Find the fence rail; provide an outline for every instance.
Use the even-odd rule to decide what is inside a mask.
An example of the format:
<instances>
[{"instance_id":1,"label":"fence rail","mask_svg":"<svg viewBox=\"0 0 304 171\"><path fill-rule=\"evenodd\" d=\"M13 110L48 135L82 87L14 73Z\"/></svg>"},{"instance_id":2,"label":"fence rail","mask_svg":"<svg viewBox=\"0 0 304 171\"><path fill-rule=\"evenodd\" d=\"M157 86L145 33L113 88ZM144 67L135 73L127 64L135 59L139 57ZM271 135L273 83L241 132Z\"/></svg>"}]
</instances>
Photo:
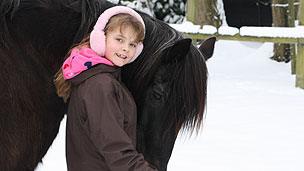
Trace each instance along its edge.
<instances>
[{"instance_id":1,"label":"fence rail","mask_svg":"<svg viewBox=\"0 0 304 171\"><path fill-rule=\"evenodd\" d=\"M230 40L243 41L264 42L282 43L295 44L296 46L296 52L295 57L293 62L295 63L295 73L294 73L296 77L295 86L304 89L304 38L297 38L289 37L291 38L285 37L266 37L246 36L241 36L240 34L230 35L225 35L216 33L214 34L191 33L190 33L184 33L186 37L188 37L194 40L202 40L212 36L214 36L219 40Z\"/></svg>"},{"instance_id":2,"label":"fence rail","mask_svg":"<svg viewBox=\"0 0 304 171\"><path fill-rule=\"evenodd\" d=\"M297 44L299 43L303 44L304 42L304 38L297 38L279 37L270 37L262 36L264 37L248 36L242 36L238 34L234 35L224 35L216 33L217 34L207 34L189 33L184 33L186 36L194 40L202 40L207 38L213 36L217 37L218 40L229 40L244 41L263 42L283 43L293 44Z\"/></svg>"}]
</instances>

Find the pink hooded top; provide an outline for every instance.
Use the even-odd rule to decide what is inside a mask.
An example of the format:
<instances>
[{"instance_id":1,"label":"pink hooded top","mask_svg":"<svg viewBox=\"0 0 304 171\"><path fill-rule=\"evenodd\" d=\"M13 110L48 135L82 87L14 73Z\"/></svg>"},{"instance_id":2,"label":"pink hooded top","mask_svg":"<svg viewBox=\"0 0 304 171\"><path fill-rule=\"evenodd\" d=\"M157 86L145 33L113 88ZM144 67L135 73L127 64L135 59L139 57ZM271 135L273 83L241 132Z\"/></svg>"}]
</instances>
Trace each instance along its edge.
<instances>
[{"instance_id":1,"label":"pink hooded top","mask_svg":"<svg viewBox=\"0 0 304 171\"><path fill-rule=\"evenodd\" d=\"M70 79L74 77L84 71L91 68L93 66L97 64L104 64L112 66L114 66L114 64L112 62L105 58L100 56L95 52L91 49L86 47L84 47L80 49L80 50L76 48L73 48L70 55L64 62L62 66L63 74L65 80Z\"/></svg>"}]
</instances>

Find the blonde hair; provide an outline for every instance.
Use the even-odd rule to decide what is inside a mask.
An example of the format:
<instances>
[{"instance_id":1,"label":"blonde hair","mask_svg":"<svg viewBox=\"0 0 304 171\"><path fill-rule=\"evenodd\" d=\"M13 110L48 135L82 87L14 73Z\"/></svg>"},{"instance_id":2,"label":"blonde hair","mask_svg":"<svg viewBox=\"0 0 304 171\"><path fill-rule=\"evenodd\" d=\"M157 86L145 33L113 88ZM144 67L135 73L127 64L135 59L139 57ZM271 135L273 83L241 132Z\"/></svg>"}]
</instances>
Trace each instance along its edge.
<instances>
[{"instance_id":1,"label":"blonde hair","mask_svg":"<svg viewBox=\"0 0 304 171\"><path fill-rule=\"evenodd\" d=\"M138 42L142 42L144 38L145 33L144 28L141 22L139 21L134 17L129 14L123 13L119 13L121 14L117 14L110 18L110 19L104 30L105 34L107 34L107 32L112 31L118 27L120 28L120 32L122 32L123 29L127 27L131 27L134 31L136 33L136 37L135 41Z\"/></svg>"},{"instance_id":2,"label":"blonde hair","mask_svg":"<svg viewBox=\"0 0 304 171\"><path fill-rule=\"evenodd\" d=\"M118 27L120 27L120 33L126 27L131 27L134 31L136 33L136 37L135 41L138 42L142 42L144 38L144 28L141 22L139 21L134 17L129 14L121 13L111 17L104 30L105 34L105 36L108 32L112 31ZM63 76L63 72L61 68L60 68L57 72L54 77L54 83L56 88L56 92L59 97L63 98L64 102L67 102L70 96L71 90L71 84L69 80L65 80ZM89 36L85 36L85 38L79 43L73 46L72 47L69 51L65 57L65 59L69 56L73 48L77 48L79 49L83 47L90 47L89 40Z\"/></svg>"}]
</instances>

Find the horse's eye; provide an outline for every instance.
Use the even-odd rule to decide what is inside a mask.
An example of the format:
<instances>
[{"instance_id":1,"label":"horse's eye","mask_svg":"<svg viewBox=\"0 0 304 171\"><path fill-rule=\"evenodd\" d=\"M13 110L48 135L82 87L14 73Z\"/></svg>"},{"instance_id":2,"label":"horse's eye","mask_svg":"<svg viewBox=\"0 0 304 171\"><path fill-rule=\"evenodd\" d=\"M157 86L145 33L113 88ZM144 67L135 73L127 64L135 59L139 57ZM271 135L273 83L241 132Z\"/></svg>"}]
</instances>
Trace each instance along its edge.
<instances>
[{"instance_id":1,"label":"horse's eye","mask_svg":"<svg viewBox=\"0 0 304 171\"><path fill-rule=\"evenodd\" d=\"M162 85L160 84L155 84L153 87L152 96L154 100L161 100L163 98L164 94L164 89Z\"/></svg>"},{"instance_id":2,"label":"horse's eye","mask_svg":"<svg viewBox=\"0 0 304 171\"><path fill-rule=\"evenodd\" d=\"M151 94L153 94L154 99L159 100L161 100L162 96L162 94L160 92L156 91L155 91Z\"/></svg>"}]
</instances>

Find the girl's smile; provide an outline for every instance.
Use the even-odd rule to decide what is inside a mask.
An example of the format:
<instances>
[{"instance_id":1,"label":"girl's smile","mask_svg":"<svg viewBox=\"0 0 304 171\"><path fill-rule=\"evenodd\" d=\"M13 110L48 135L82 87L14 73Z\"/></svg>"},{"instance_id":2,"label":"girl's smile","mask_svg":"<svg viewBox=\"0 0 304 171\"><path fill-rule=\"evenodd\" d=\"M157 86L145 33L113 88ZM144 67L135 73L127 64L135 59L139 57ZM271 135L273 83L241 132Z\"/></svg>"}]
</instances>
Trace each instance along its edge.
<instances>
[{"instance_id":1,"label":"girl's smile","mask_svg":"<svg viewBox=\"0 0 304 171\"><path fill-rule=\"evenodd\" d=\"M128 57L126 55L122 55L122 54L115 53L116 56L122 59L126 59Z\"/></svg>"}]
</instances>

